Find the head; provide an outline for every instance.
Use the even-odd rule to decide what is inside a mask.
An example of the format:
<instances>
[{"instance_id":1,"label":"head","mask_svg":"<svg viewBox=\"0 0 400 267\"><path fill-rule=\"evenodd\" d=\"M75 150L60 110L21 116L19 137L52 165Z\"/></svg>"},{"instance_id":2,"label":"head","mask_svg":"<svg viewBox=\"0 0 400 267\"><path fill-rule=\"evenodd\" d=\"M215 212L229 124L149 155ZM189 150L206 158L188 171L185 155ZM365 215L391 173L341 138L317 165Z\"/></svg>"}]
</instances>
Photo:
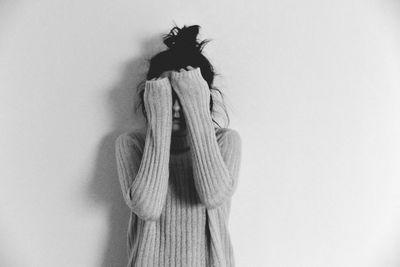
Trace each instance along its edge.
<instances>
[{"instance_id":1,"label":"head","mask_svg":"<svg viewBox=\"0 0 400 267\"><path fill-rule=\"evenodd\" d=\"M163 35L163 42L168 48L151 57L149 61L149 69L146 76L146 80L165 76L165 73L172 71L177 71L188 66L195 68L199 67L202 75L208 85L211 94L210 101L210 111L214 123L219 127L222 127L214 120L215 108L214 91L220 94L223 101L223 93L213 85L216 74L214 68L210 62L205 56L202 51L204 47L210 40L198 41L197 37L200 27L199 25L193 25L188 27L184 26L180 28L175 25L168 34ZM176 93L173 90L173 103L172 107L174 124L173 124L172 132L184 131L186 127L183 111ZM139 86L140 103L144 116L147 121L146 112L143 102L144 90L144 86L145 80ZM229 118L225 106L221 105L224 111L227 119L227 124L229 124Z\"/></svg>"}]
</instances>

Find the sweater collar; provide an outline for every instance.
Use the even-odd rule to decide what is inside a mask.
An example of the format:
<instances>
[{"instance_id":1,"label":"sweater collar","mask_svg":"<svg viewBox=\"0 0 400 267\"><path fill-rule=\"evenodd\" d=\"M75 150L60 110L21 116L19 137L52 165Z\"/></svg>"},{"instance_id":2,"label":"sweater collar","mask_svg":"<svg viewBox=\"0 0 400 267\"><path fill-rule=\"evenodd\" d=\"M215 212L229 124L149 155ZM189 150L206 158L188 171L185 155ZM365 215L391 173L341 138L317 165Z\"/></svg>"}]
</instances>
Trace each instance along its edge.
<instances>
[{"instance_id":1,"label":"sweater collar","mask_svg":"<svg viewBox=\"0 0 400 267\"><path fill-rule=\"evenodd\" d=\"M172 132L171 137L171 143L170 152L173 154L177 154L185 152L189 150L190 150L190 142L189 144L187 129L185 132L179 133Z\"/></svg>"}]
</instances>

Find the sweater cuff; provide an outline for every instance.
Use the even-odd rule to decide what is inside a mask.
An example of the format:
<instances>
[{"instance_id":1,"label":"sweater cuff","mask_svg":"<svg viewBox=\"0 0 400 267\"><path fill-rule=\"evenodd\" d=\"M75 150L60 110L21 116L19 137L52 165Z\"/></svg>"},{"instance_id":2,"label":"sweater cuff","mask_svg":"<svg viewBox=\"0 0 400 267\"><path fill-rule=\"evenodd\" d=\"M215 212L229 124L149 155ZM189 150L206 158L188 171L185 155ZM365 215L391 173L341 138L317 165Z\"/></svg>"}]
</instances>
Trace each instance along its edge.
<instances>
[{"instance_id":1,"label":"sweater cuff","mask_svg":"<svg viewBox=\"0 0 400 267\"><path fill-rule=\"evenodd\" d=\"M167 77L161 79L150 81L146 81L144 95L144 103L147 114L148 119L151 124L163 124L162 127L167 127L166 131L169 126L163 125L166 123L170 124L172 115L172 93L171 86Z\"/></svg>"},{"instance_id":2,"label":"sweater cuff","mask_svg":"<svg viewBox=\"0 0 400 267\"><path fill-rule=\"evenodd\" d=\"M168 77L165 77L160 79L154 80L146 80L145 85L145 89L153 89L158 88L167 89L171 87Z\"/></svg>"},{"instance_id":3,"label":"sweater cuff","mask_svg":"<svg viewBox=\"0 0 400 267\"><path fill-rule=\"evenodd\" d=\"M168 78L167 77L160 79L151 81L147 80L145 84L144 98L147 103L152 106L155 105L158 107L154 107L158 110L161 109L170 109L170 108L172 104L172 90L171 85Z\"/></svg>"}]
</instances>

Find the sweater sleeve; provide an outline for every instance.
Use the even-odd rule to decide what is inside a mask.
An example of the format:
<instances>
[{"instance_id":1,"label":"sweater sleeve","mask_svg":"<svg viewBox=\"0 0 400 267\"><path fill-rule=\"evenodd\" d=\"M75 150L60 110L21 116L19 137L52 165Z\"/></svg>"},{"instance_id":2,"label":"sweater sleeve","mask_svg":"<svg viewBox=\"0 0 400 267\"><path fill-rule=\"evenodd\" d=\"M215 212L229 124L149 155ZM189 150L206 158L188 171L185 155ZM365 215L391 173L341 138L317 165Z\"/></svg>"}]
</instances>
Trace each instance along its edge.
<instances>
[{"instance_id":1,"label":"sweater sleeve","mask_svg":"<svg viewBox=\"0 0 400 267\"><path fill-rule=\"evenodd\" d=\"M172 119L172 98L171 87L168 78L165 78L153 81L146 81L144 96L144 101L148 122L145 138L141 143L140 135L136 134L130 135L125 133L119 136L116 140L116 155L118 175L124 199L129 208L139 217L144 220L156 220L160 217L165 201L168 187L169 169L169 158L171 137Z\"/></svg>"},{"instance_id":2,"label":"sweater sleeve","mask_svg":"<svg viewBox=\"0 0 400 267\"><path fill-rule=\"evenodd\" d=\"M172 75L172 85L180 100L187 125L188 126L192 157L195 186L201 201L209 209L216 208L232 197L237 185L241 156L241 138L237 131L232 129L224 128L217 135L214 128L209 108L209 104L210 92L207 84L201 75L200 69L198 68L189 71L175 72Z\"/></svg>"}]
</instances>

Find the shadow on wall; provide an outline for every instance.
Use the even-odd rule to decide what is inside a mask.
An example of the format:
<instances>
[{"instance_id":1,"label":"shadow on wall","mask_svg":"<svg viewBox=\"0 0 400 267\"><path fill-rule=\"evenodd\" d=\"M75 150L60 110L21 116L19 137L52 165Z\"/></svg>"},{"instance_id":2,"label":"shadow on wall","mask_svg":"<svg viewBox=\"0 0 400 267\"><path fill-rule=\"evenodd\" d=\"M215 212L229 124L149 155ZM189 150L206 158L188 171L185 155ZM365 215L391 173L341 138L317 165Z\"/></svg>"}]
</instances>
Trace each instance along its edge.
<instances>
[{"instance_id":1,"label":"shadow on wall","mask_svg":"<svg viewBox=\"0 0 400 267\"><path fill-rule=\"evenodd\" d=\"M115 156L115 141L120 133L140 129L144 127L144 118L139 109L136 115L134 111L135 103L137 103L137 85L144 79L147 71L148 65L145 60L160 50L161 39L161 35L149 39L143 42L141 57L129 61L125 65L120 78L115 85L110 88L108 100L112 126L111 125L112 132L106 135L100 142L98 152L88 190L87 194L90 202L94 202L94 205L102 205L108 212L108 224L106 239L103 252L99 255L101 264L96 266L107 267L115 267L126 266L128 261L127 246L127 229L130 211L124 202L118 177Z\"/></svg>"}]
</instances>

